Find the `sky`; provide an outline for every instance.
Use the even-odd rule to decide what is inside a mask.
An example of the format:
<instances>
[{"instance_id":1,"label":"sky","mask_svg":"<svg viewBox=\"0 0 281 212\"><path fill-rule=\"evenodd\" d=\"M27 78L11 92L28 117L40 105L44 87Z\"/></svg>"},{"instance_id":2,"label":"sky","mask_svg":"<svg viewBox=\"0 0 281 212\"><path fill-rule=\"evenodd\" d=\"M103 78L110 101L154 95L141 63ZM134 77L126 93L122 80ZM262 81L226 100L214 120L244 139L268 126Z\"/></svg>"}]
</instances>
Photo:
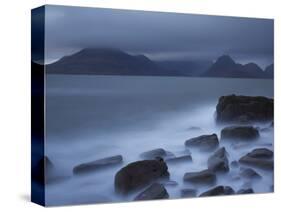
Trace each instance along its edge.
<instances>
[{"instance_id":1,"label":"sky","mask_svg":"<svg viewBox=\"0 0 281 212\"><path fill-rule=\"evenodd\" d=\"M55 61L66 55L72 54L84 48L93 48L97 47L116 48L127 52L131 54L143 54L154 60L210 60L214 61L220 56L226 54L231 56L239 63L255 62L263 68L273 62L273 20L269 19L260 19L218 16L197 15L187 14L122 10L76 7L54 6L46 6L45 17L45 62L50 63Z\"/></svg>"}]
</instances>

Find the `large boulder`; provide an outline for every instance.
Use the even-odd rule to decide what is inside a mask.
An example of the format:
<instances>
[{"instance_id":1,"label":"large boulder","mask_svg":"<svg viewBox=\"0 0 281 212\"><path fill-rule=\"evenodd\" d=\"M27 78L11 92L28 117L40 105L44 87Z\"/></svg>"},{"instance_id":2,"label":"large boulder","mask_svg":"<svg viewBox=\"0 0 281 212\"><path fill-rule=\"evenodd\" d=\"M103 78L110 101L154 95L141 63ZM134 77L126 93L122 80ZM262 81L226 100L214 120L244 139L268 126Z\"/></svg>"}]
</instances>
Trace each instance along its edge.
<instances>
[{"instance_id":1,"label":"large boulder","mask_svg":"<svg viewBox=\"0 0 281 212\"><path fill-rule=\"evenodd\" d=\"M255 97L249 96L242 96L230 95L228 96L224 96L220 97L218 103L216 107L216 112L217 116L216 118L217 122L230 122L234 123L262 121L273 121L273 99L259 96Z\"/></svg>"},{"instance_id":2,"label":"large boulder","mask_svg":"<svg viewBox=\"0 0 281 212\"><path fill-rule=\"evenodd\" d=\"M209 157L208 162L208 169L213 171L216 172L228 172L229 170L229 162L227 157L227 153L225 147L221 147L221 148L217 150L214 154Z\"/></svg>"},{"instance_id":3,"label":"large boulder","mask_svg":"<svg viewBox=\"0 0 281 212\"><path fill-rule=\"evenodd\" d=\"M123 159L121 155L115 155L117 156L108 157L97 160L91 162L85 163L78 165L73 168L73 173L76 174L84 174L99 170L105 168L111 167L122 163Z\"/></svg>"},{"instance_id":4,"label":"large boulder","mask_svg":"<svg viewBox=\"0 0 281 212\"><path fill-rule=\"evenodd\" d=\"M140 156L141 158L146 159L154 159L158 157L165 158L163 159L174 157L173 153L170 152L165 150L162 148L158 148L156 149L151 150L141 153Z\"/></svg>"},{"instance_id":5,"label":"large boulder","mask_svg":"<svg viewBox=\"0 0 281 212\"><path fill-rule=\"evenodd\" d=\"M271 150L264 148L257 148L259 149L254 149L254 150L248 153L244 156L242 156L239 160L240 163L250 165L261 168L266 169L273 169L274 165L273 157L273 153Z\"/></svg>"},{"instance_id":6,"label":"large boulder","mask_svg":"<svg viewBox=\"0 0 281 212\"><path fill-rule=\"evenodd\" d=\"M259 131L255 128L251 126L232 126L228 127L225 127L225 128L221 130L221 140L233 140L252 141L258 138L259 138Z\"/></svg>"},{"instance_id":7,"label":"large boulder","mask_svg":"<svg viewBox=\"0 0 281 212\"><path fill-rule=\"evenodd\" d=\"M221 186L217 186L199 195L200 197L211 196L229 195L234 194L235 192L231 187L227 186L223 186L219 185Z\"/></svg>"},{"instance_id":8,"label":"large boulder","mask_svg":"<svg viewBox=\"0 0 281 212\"><path fill-rule=\"evenodd\" d=\"M219 142L218 138L216 134L212 134L210 135L203 135L189 139L185 141L185 146L189 147L193 147L198 148L202 150L212 150L218 147L219 143Z\"/></svg>"},{"instance_id":9,"label":"large boulder","mask_svg":"<svg viewBox=\"0 0 281 212\"><path fill-rule=\"evenodd\" d=\"M142 192L136 196L134 200L150 200L165 199L169 198L169 194L168 193L164 186L158 183L154 183L151 185L146 189Z\"/></svg>"},{"instance_id":10,"label":"large boulder","mask_svg":"<svg viewBox=\"0 0 281 212\"><path fill-rule=\"evenodd\" d=\"M144 160L131 163L121 169L116 173L115 178L115 189L117 192L125 194L140 188L142 188L159 179L165 177L169 176L167 164L163 161L164 160L160 158L156 160Z\"/></svg>"},{"instance_id":11,"label":"large boulder","mask_svg":"<svg viewBox=\"0 0 281 212\"><path fill-rule=\"evenodd\" d=\"M193 172L185 173L183 178L185 182L195 183L210 184L214 183L216 180L216 176L214 172L210 170L207 169L202 171L197 172Z\"/></svg>"}]
</instances>

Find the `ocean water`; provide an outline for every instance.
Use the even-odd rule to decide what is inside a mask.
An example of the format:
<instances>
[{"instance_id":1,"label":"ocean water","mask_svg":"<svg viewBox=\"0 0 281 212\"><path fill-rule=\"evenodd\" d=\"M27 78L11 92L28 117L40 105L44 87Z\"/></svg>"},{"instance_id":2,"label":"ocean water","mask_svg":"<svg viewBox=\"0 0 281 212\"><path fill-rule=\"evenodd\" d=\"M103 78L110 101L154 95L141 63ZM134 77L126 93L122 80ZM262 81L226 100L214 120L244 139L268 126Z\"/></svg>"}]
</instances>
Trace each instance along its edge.
<instances>
[{"instance_id":1,"label":"ocean water","mask_svg":"<svg viewBox=\"0 0 281 212\"><path fill-rule=\"evenodd\" d=\"M169 77L102 76L52 75L47 75L46 82L46 136L45 153L55 165L54 175L59 176L61 180L46 185L46 205L55 205L112 202L132 201L138 192L125 196L117 195L114 190L114 176L119 169L129 163L139 160L142 152L157 148L162 148L173 153L177 156L183 155L190 151L194 161L169 165L170 179L177 182L178 186L165 186L171 198L180 198L182 188L195 188L200 193L214 186L188 184L183 182L184 173L192 171L199 171L207 168L207 160L211 153L203 152L193 149L187 149L184 145L185 140L199 135L216 133L220 137L220 131L224 126L215 124L215 108L220 96L229 94L273 97L273 81L261 79L235 79L201 78ZM216 185L229 185L236 191L243 187L252 187L256 193L271 192L273 184L273 172L253 168L261 175L263 179L252 181L237 178L240 168L232 168L229 173L219 176ZM219 146L225 146L229 154L229 161L237 160L254 148L265 147L274 150L273 130L263 132L258 140L245 145L234 145L228 142L221 142ZM121 153L124 162L118 166L80 176L73 176L72 171L73 167L81 163L87 162ZM256 126L267 127L268 123L262 124L256 123ZM199 130L190 130L189 127L199 127Z\"/></svg>"}]
</instances>

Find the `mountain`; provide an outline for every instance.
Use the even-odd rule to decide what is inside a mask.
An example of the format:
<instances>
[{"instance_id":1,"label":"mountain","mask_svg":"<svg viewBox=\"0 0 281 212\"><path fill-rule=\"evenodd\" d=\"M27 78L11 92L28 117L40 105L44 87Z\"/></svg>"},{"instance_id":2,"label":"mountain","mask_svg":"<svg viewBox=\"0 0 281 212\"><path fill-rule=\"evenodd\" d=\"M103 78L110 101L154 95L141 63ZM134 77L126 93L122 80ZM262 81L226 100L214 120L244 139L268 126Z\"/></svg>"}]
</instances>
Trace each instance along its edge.
<instances>
[{"instance_id":1,"label":"mountain","mask_svg":"<svg viewBox=\"0 0 281 212\"><path fill-rule=\"evenodd\" d=\"M274 64L270 64L272 65L267 66L264 71L266 78L272 78L273 80L274 76Z\"/></svg>"},{"instance_id":2,"label":"mountain","mask_svg":"<svg viewBox=\"0 0 281 212\"><path fill-rule=\"evenodd\" d=\"M160 67L165 68L170 70L174 70L176 71L178 75L187 76L192 76L196 77L201 75L202 74L212 65L212 61L204 60L192 60L194 61L186 60L178 60L174 61L170 60L172 61L158 61L157 63Z\"/></svg>"},{"instance_id":3,"label":"mountain","mask_svg":"<svg viewBox=\"0 0 281 212\"><path fill-rule=\"evenodd\" d=\"M58 61L52 64L48 65L46 69L48 74L86 74L109 75L168 75L168 76L177 74L172 71L164 69L148 58L144 55L140 55L134 56L117 49L99 48L88 48L80 51L72 55L64 57Z\"/></svg>"},{"instance_id":4,"label":"mountain","mask_svg":"<svg viewBox=\"0 0 281 212\"><path fill-rule=\"evenodd\" d=\"M210 68L201 76L206 77L220 77L241 78L272 78L268 76L266 75L270 75L270 71L268 72L263 71L258 65L254 63L250 63L243 65L235 62L231 57L227 55L222 55L224 56L219 57L216 62L212 64Z\"/></svg>"}]
</instances>

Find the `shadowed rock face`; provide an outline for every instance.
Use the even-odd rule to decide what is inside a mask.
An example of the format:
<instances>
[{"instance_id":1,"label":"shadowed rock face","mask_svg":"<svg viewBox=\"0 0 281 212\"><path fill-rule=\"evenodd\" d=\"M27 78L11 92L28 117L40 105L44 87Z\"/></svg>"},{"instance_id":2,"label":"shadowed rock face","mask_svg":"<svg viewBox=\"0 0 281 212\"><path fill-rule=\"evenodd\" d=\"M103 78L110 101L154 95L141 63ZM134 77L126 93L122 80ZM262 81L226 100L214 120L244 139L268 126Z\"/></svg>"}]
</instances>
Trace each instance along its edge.
<instances>
[{"instance_id":1,"label":"shadowed rock face","mask_svg":"<svg viewBox=\"0 0 281 212\"><path fill-rule=\"evenodd\" d=\"M183 198L188 197L196 197L197 191L195 189L191 189L187 188L188 189L182 189L181 192L181 197L185 197Z\"/></svg>"},{"instance_id":2,"label":"shadowed rock face","mask_svg":"<svg viewBox=\"0 0 281 212\"><path fill-rule=\"evenodd\" d=\"M251 152L240 158L239 161L241 163L254 166L265 169L273 169L274 164L273 159L273 153L271 150L264 148L257 148L259 149L255 149Z\"/></svg>"},{"instance_id":3,"label":"shadowed rock face","mask_svg":"<svg viewBox=\"0 0 281 212\"><path fill-rule=\"evenodd\" d=\"M139 161L131 163L119 170L115 176L115 189L117 192L125 194L148 185L152 182L160 178L169 176L167 164L162 160L164 159L158 159L160 160L147 160Z\"/></svg>"},{"instance_id":4,"label":"shadowed rock face","mask_svg":"<svg viewBox=\"0 0 281 212\"><path fill-rule=\"evenodd\" d=\"M227 127L221 130L221 139L224 140L228 140L226 139L233 140L254 140L258 138L259 138L259 131L255 128L251 126L230 126L232 127Z\"/></svg>"},{"instance_id":5,"label":"shadowed rock face","mask_svg":"<svg viewBox=\"0 0 281 212\"><path fill-rule=\"evenodd\" d=\"M216 134L213 134L209 135L204 135L197 137L195 137L185 141L185 146L189 147L193 147L198 148L202 150L212 150L218 147L219 143L219 142L218 138Z\"/></svg>"},{"instance_id":6,"label":"shadowed rock face","mask_svg":"<svg viewBox=\"0 0 281 212\"><path fill-rule=\"evenodd\" d=\"M150 200L165 199L169 198L169 195L167 191L164 186L158 183L154 183L142 192L136 196L134 200Z\"/></svg>"},{"instance_id":7,"label":"shadowed rock face","mask_svg":"<svg viewBox=\"0 0 281 212\"><path fill-rule=\"evenodd\" d=\"M210 157L208 160L208 169L213 171L216 172L228 172L229 170L229 163L228 161L226 149L223 147L219 149L212 155Z\"/></svg>"},{"instance_id":8,"label":"shadowed rock face","mask_svg":"<svg viewBox=\"0 0 281 212\"><path fill-rule=\"evenodd\" d=\"M237 194L249 194L254 193L254 190L252 188L249 188L245 189L241 189L237 191Z\"/></svg>"},{"instance_id":9,"label":"shadowed rock face","mask_svg":"<svg viewBox=\"0 0 281 212\"><path fill-rule=\"evenodd\" d=\"M216 177L215 173L207 169L208 170L205 170L197 172L193 172L185 173L184 177L184 181L194 183L212 184L213 183L216 181Z\"/></svg>"},{"instance_id":10,"label":"shadowed rock face","mask_svg":"<svg viewBox=\"0 0 281 212\"><path fill-rule=\"evenodd\" d=\"M174 157L173 153L172 153L161 148L157 148L157 149L150 150L142 153L140 155L141 158L146 159L154 159L158 157L165 158L163 159Z\"/></svg>"},{"instance_id":11,"label":"shadowed rock face","mask_svg":"<svg viewBox=\"0 0 281 212\"><path fill-rule=\"evenodd\" d=\"M231 187L227 186L219 186L215 187L199 195L200 197L213 196L228 195L234 194L235 192Z\"/></svg>"},{"instance_id":12,"label":"shadowed rock face","mask_svg":"<svg viewBox=\"0 0 281 212\"><path fill-rule=\"evenodd\" d=\"M256 171L250 168L243 168L240 170L240 174L239 172L240 176L241 176L245 178L252 179L260 179L261 177Z\"/></svg>"},{"instance_id":13,"label":"shadowed rock face","mask_svg":"<svg viewBox=\"0 0 281 212\"><path fill-rule=\"evenodd\" d=\"M273 99L263 97L240 96L232 95L228 96L223 96L219 98L219 101L216 107L216 112L217 116L216 118L219 123L227 122L236 123L245 123L257 121L262 121L260 122L269 121L273 121Z\"/></svg>"},{"instance_id":14,"label":"shadowed rock face","mask_svg":"<svg viewBox=\"0 0 281 212\"><path fill-rule=\"evenodd\" d=\"M120 164L123 160L121 155L117 155L115 156L109 157L101 159L87 163L84 163L74 167L73 169L73 173L76 174L85 174L91 172L96 171L100 169L109 167Z\"/></svg>"}]
</instances>

